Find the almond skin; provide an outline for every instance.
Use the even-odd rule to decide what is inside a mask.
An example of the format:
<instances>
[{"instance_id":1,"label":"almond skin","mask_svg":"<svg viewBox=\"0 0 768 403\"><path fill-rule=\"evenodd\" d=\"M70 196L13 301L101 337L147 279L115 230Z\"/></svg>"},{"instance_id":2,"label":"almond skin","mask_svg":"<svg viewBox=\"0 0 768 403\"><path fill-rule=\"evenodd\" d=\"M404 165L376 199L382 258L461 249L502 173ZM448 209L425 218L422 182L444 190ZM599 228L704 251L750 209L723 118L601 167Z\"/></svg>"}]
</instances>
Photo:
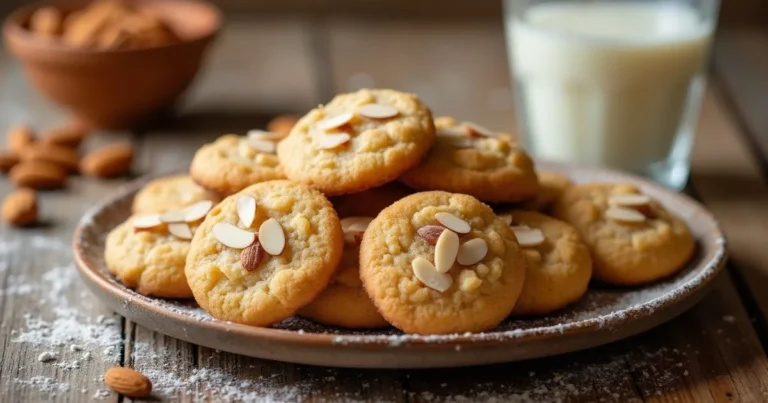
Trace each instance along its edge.
<instances>
[{"instance_id":1,"label":"almond skin","mask_svg":"<svg viewBox=\"0 0 768 403\"><path fill-rule=\"evenodd\" d=\"M74 148L78 147L89 134L89 130L85 125L78 122L72 122L66 125L52 129L43 134L41 140L43 143Z\"/></svg>"},{"instance_id":2,"label":"almond skin","mask_svg":"<svg viewBox=\"0 0 768 403\"><path fill-rule=\"evenodd\" d=\"M15 155L5 152L0 151L0 172L6 173L12 169L15 165L19 163L19 159Z\"/></svg>"},{"instance_id":3,"label":"almond skin","mask_svg":"<svg viewBox=\"0 0 768 403\"><path fill-rule=\"evenodd\" d=\"M241 251L241 263L244 268L248 271L253 271L257 269L264 258L266 254L260 243L258 239L254 241L254 243L249 246Z\"/></svg>"},{"instance_id":4,"label":"almond skin","mask_svg":"<svg viewBox=\"0 0 768 403\"><path fill-rule=\"evenodd\" d=\"M3 220L14 226L25 226L30 225L36 222L38 210L37 196L34 190L26 188L22 188L10 193L4 200L2 206L2 216Z\"/></svg>"},{"instance_id":5,"label":"almond skin","mask_svg":"<svg viewBox=\"0 0 768 403\"><path fill-rule=\"evenodd\" d=\"M80 162L80 171L86 175L104 178L109 178L127 174L130 170L133 158L133 147L128 144L117 144L104 147L96 150L86 155Z\"/></svg>"},{"instance_id":6,"label":"almond skin","mask_svg":"<svg viewBox=\"0 0 768 403\"><path fill-rule=\"evenodd\" d=\"M40 161L58 165L66 170L67 172L74 173L78 172L80 159L78 153L74 150L70 148L53 144L41 143L37 143L26 148L21 155L21 161L26 162L36 162Z\"/></svg>"},{"instance_id":7,"label":"almond skin","mask_svg":"<svg viewBox=\"0 0 768 403\"><path fill-rule=\"evenodd\" d=\"M28 187L34 189L57 189L66 186L67 171L58 165L42 161L31 161L29 162L23 162L13 167L10 172L10 180L18 187Z\"/></svg>"},{"instance_id":8,"label":"almond skin","mask_svg":"<svg viewBox=\"0 0 768 403\"><path fill-rule=\"evenodd\" d=\"M130 368L118 367L113 367L106 371L104 378L105 384L118 393L128 397L137 398L143 398L151 395L152 383L144 374Z\"/></svg>"},{"instance_id":9,"label":"almond skin","mask_svg":"<svg viewBox=\"0 0 768 403\"><path fill-rule=\"evenodd\" d=\"M25 125L16 125L9 130L6 137L6 142L7 148L10 152L18 157L22 154L24 150L34 142L34 133L31 128Z\"/></svg>"},{"instance_id":10,"label":"almond skin","mask_svg":"<svg viewBox=\"0 0 768 403\"><path fill-rule=\"evenodd\" d=\"M439 237L445 229L444 227L437 225L427 225L422 227L417 230L417 234L427 241L431 245L435 246Z\"/></svg>"}]
</instances>

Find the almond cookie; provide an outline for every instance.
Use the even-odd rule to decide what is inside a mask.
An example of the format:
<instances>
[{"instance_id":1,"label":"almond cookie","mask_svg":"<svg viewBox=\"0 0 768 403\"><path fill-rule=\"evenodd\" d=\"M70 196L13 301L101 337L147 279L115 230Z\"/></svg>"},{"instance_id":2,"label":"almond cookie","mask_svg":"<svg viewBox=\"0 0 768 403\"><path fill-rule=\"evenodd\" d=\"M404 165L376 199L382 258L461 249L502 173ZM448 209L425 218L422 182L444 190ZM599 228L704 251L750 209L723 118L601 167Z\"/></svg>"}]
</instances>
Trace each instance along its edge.
<instances>
[{"instance_id":1,"label":"almond cookie","mask_svg":"<svg viewBox=\"0 0 768 403\"><path fill-rule=\"evenodd\" d=\"M586 184L567 188L554 206L555 216L571 224L578 230L590 249L594 266L594 277L606 283L620 285L637 285L651 282L671 275L682 269L694 251L694 239L683 221L669 213L659 202L644 194L635 186L616 184Z\"/></svg>"},{"instance_id":2,"label":"almond cookie","mask_svg":"<svg viewBox=\"0 0 768 403\"><path fill-rule=\"evenodd\" d=\"M414 168L405 173L399 180L415 190L440 190L468 194L486 202L513 202L531 198L537 194L538 184L533 162L512 136L493 132L468 122L458 123L454 118L442 117L435 120L437 134L434 146L427 158Z\"/></svg>"},{"instance_id":3,"label":"almond cookie","mask_svg":"<svg viewBox=\"0 0 768 403\"><path fill-rule=\"evenodd\" d=\"M577 301L586 293L592 272L592 263L588 248L574 228L563 221L532 211L515 210L511 212L512 228L525 254L527 269L524 287L512 313L519 315L540 315L550 313Z\"/></svg>"},{"instance_id":4,"label":"almond cookie","mask_svg":"<svg viewBox=\"0 0 768 403\"><path fill-rule=\"evenodd\" d=\"M371 90L365 89L354 93L338 95L330 103L312 110L298 121L287 138L278 144L278 156L288 178L310 185L328 195L337 195L364 191L394 180L404 172L416 165L432 146L435 134L430 110L415 95L389 90Z\"/></svg>"},{"instance_id":5,"label":"almond cookie","mask_svg":"<svg viewBox=\"0 0 768 403\"><path fill-rule=\"evenodd\" d=\"M309 187L285 180L257 183L225 199L210 212L196 233L192 243L185 270L189 284L199 305L215 318L255 326L268 326L286 319L312 300L325 288L339 263L343 248L343 235L337 213L323 194Z\"/></svg>"},{"instance_id":6,"label":"almond cookie","mask_svg":"<svg viewBox=\"0 0 768 403\"><path fill-rule=\"evenodd\" d=\"M170 210L163 214L144 214L132 216L109 233L106 240L105 259L109 271L128 287L136 289L140 294L169 298L191 298L192 294L184 273L185 262L194 231L207 212L214 206L211 201L202 201L181 210Z\"/></svg>"},{"instance_id":7,"label":"almond cookie","mask_svg":"<svg viewBox=\"0 0 768 403\"><path fill-rule=\"evenodd\" d=\"M224 135L212 143L206 144L197 151L191 164L190 173L193 180L200 185L223 196L233 194L253 184L266 181L286 178L275 154L275 146L280 137L273 133L258 131L252 131L246 136L240 136L232 134Z\"/></svg>"},{"instance_id":8,"label":"almond cookie","mask_svg":"<svg viewBox=\"0 0 768 403\"><path fill-rule=\"evenodd\" d=\"M537 174L539 185L539 191L535 197L520 204L520 208L526 210L530 210L542 212L548 212L566 188L573 184L567 176L555 172L543 171L539 171Z\"/></svg>"},{"instance_id":9,"label":"almond cookie","mask_svg":"<svg viewBox=\"0 0 768 403\"><path fill-rule=\"evenodd\" d=\"M489 207L472 196L436 191L417 193L404 198L382 211L367 227L361 245L360 262L361 278L366 289L379 311L391 324L408 333L437 334L476 332L492 329L510 314L521 291L525 277L525 257L509 224L497 217Z\"/></svg>"},{"instance_id":10,"label":"almond cookie","mask_svg":"<svg viewBox=\"0 0 768 403\"><path fill-rule=\"evenodd\" d=\"M409 193L395 182L382 187L355 194L340 196L331 200L341 218L342 229L345 235L345 244L340 266L327 288L299 312L300 315L320 323L349 328L369 328L386 327L388 323L377 310L363 288L359 272L359 243L367 225L380 211Z\"/></svg>"},{"instance_id":11,"label":"almond cookie","mask_svg":"<svg viewBox=\"0 0 768 403\"><path fill-rule=\"evenodd\" d=\"M133 201L132 210L134 214L155 213L175 209L179 209L204 200L208 200L218 203L219 199L218 195L201 187L194 182L189 175L175 175L163 177L153 180L137 193Z\"/></svg>"}]
</instances>

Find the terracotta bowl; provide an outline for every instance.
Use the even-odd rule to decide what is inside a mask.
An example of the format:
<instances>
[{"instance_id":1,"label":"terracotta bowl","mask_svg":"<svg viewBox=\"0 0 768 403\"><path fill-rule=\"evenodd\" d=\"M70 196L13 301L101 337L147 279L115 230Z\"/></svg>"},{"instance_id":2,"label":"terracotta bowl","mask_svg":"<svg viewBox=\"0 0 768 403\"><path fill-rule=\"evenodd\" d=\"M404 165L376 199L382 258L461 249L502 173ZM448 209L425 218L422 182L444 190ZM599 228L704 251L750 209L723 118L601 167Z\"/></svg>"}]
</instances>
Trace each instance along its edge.
<instances>
[{"instance_id":1,"label":"terracotta bowl","mask_svg":"<svg viewBox=\"0 0 768 403\"><path fill-rule=\"evenodd\" d=\"M151 10L163 18L181 39L181 43L151 48L123 50L102 50L73 48L58 41L39 37L25 28L33 12L38 8L52 5L65 12L81 9L89 1L81 0L61 0L38 3L18 9L6 19L3 29L6 46L23 64L27 74L38 89L86 123L99 128L118 129L129 128L155 113L171 107L193 80L210 44L220 29L222 20L220 12L210 4L194 0L128 0L139 7Z\"/></svg>"}]
</instances>

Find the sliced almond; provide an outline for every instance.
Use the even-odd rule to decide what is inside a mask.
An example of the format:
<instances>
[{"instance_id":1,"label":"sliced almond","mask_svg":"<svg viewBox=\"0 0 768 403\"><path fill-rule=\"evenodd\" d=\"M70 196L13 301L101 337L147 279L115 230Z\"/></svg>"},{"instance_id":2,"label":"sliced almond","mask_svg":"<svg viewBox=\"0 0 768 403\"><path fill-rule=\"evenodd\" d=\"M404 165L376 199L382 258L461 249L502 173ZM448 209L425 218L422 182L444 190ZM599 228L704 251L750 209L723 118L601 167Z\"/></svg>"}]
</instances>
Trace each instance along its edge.
<instances>
[{"instance_id":1,"label":"sliced almond","mask_svg":"<svg viewBox=\"0 0 768 403\"><path fill-rule=\"evenodd\" d=\"M452 267L456 260L459 249L459 237L455 232L448 230L442 232L437 241L435 247L434 258L436 270L442 273L448 272Z\"/></svg>"},{"instance_id":2,"label":"sliced almond","mask_svg":"<svg viewBox=\"0 0 768 403\"><path fill-rule=\"evenodd\" d=\"M246 194L243 194L238 196L236 200L236 208L240 222L245 228L250 228L254 220L257 208L257 203L254 197Z\"/></svg>"},{"instance_id":3,"label":"sliced almond","mask_svg":"<svg viewBox=\"0 0 768 403\"><path fill-rule=\"evenodd\" d=\"M187 223L182 222L180 223L172 223L168 224L168 232L173 235L177 238L184 240L188 240L192 239L193 233L191 229Z\"/></svg>"},{"instance_id":4,"label":"sliced almond","mask_svg":"<svg viewBox=\"0 0 768 403\"><path fill-rule=\"evenodd\" d=\"M375 119L386 119L394 117L398 115L399 111L391 106L378 104L367 104L358 108L357 112L361 115L368 118Z\"/></svg>"},{"instance_id":5,"label":"sliced almond","mask_svg":"<svg viewBox=\"0 0 768 403\"><path fill-rule=\"evenodd\" d=\"M651 198L645 195L637 194L626 194L624 195L614 195L610 197L608 201L610 205L614 206L629 207L636 207L648 205L651 201Z\"/></svg>"},{"instance_id":6,"label":"sliced almond","mask_svg":"<svg viewBox=\"0 0 768 403\"><path fill-rule=\"evenodd\" d=\"M414 274L417 279L428 287L440 292L443 292L449 289L453 283L452 277L448 274L439 272L428 260L422 257L418 257L412 261L412 267Z\"/></svg>"},{"instance_id":7,"label":"sliced almond","mask_svg":"<svg viewBox=\"0 0 768 403\"><path fill-rule=\"evenodd\" d=\"M640 223L646 221L646 216L639 212L633 209L622 207L611 207L606 210L605 216L609 218L616 221L624 223Z\"/></svg>"},{"instance_id":8,"label":"sliced almond","mask_svg":"<svg viewBox=\"0 0 768 403\"><path fill-rule=\"evenodd\" d=\"M422 227L417 230L417 234L424 239L431 245L436 245L437 241L442 233L445 229L444 227L437 225L428 225Z\"/></svg>"},{"instance_id":9,"label":"sliced almond","mask_svg":"<svg viewBox=\"0 0 768 403\"><path fill-rule=\"evenodd\" d=\"M214 204L211 200L204 200L196 203L187 208L186 211L184 221L188 223L195 222L200 220L204 218L212 208Z\"/></svg>"},{"instance_id":10,"label":"sliced almond","mask_svg":"<svg viewBox=\"0 0 768 403\"><path fill-rule=\"evenodd\" d=\"M506 224L511 226L513 221L513 217L512 214L508 213L504 213L506 214L502 214L498 215L499 218L503 220Z\"/></svg>"},{"instance_id":11,"label":"sliced almond","mask_svg":"<svg viewBox=\"0 0 768 403\"><path fill-rule=\"evenodd\" d=\"M369 224L374 219L371 217L345 217L341 222L345 242L350 245L357 245L362 241L362 237Z\"/></svg>"},{"instance_id":12,"label":"sliced almond","mask_svg":"<svg viewBox=\"0 0 768 403\"><path fill-rule=\"evenodd\" d=\"M256 238L256 234L252 232L244 230L230 223L225 222L221 222L215 224L212 228L213 235L219 242L228 247L235 249L243 249L251 245Z\"/></svg>"},{"instance_id":13,"label":"sliced almond","mask_svg":"<svg viewBox=\"0 0 768 403\"><path fill-rule=\"evenodd\" d=\"M160 214L152 214L135 218L132 223L135 230L147 230L156 228L164 224L160 219Z\"/></svg>"},{"instance_id":14,"label":"sliced almond","mask_svg":"<svg viewBox=\"0 0 768 403\"><path fill-rule=\"evenodd\" d=\"M271 255L276 256L281 254L284 249L286 241L283 229L279 222L275 218L270 218L261 224L259 231L259 239L264 250Z\"/></svg>"},{"instance_id":15,"label":"sliced almond","mask_svg":"<svg viewBox=\"0 0 768 403\"><path fill-rule=\"evenodd\" d=\"M283 134L267 131L254 129L247 132L247 136L249 141L254 141L252 140L261 141L266 141L275 142L280 140L285 137Z\"/></svg>"},{"instance_id":16,"label":"sliced almond","mask_svg":"<svg viewBox=\"0 0 768 403\"><path fill-rule=\"evenodd\" d=\"M455 137L448 137L445 141L451 145L457 148L472 148L475 146L475 142L471 138Z\"/></svg>"},{"instance_id":17,"label":"sliced almond","mask_svg":"<svg viewBox=\"0 0 768 403\"><path fill-rule=\"evenodd\" d=\"M463 138L468 136L469 134L468 130L463 126L452 126L448 127L440 128L436 130L436 134L440 136L454 137Z\"/></svg>"},{"instance_id":18,"label":"sliced almond","mask_svg":"<svg viewBox=\"0 0 768 403\"><path fill-rule=\"evenodd\" d=\"M447 228L459 234L464 234L468 233L471 229L470 224L455 215L445 212L440 212L435 214L435 218L439 223L443 225Z\"/></svg>"},{"instance_id":19,"label":"sliced almond","mask_svg":"<svg viewBox=\"0 0 768 403\"><path fill-rule=\"evenodd\" d=\"M520 246L526 247L530 247L537 246L543 243L545 239L543 232L539 229L535 228L531 228L520 226L513 226L512 229L514 232Z\"/></svg>"},{"instance_id":20,"label":"sliced almond","mask_svg":"<svg viewBox=\"0 0 768 403\"><path fill-rule=\"evenodd\" d=\"M491 130L471 122L465 122L465 126L470 136L479 137L496 137L496 133Z\"/></svg>"},{"instance_id":21,"label":"sliced almond","mask_svg":"<svg viewBox=\"0 0 768 403\"><path fill-rule=\"evenodd\" d=\"M178 223L186 221L186 212L182 210L173 210L162 213L159 218L162 222L167 223Z\"/></svg>"},{"instance_id":22,"label":"sliced almond","mask_svg":"<svg viewBox=\"0 0 768 403\"><path fill-rule=\"evenodd\" d=\"M481 261L487 254L488 250L488 246L485 240L481 238L475 238L466 242L459 247L457 259L458 263L465 266L473 265Z\"/></svg>"},{"instance_id":23,"label":"sliced almond","mask_svg":"<svg viewBox=\"0 0 768 403\"><path fill-rule=\"evenodd\" d=\"M265 256L265 252L261 246L259 241L257 238L252 244L241 251L241 263L243 267L246 271L253 271L257 269Z\"/></svg>"},{"instance_id":24,"label":"sliced almond","mask_svg":"<svg viewBox=\"0 0 768 403\"><path fill-rule=\"evenodd\" d=\"M343 113L334 117L327 118L317 123L317 128L326 131L334 129L342 126L350 122L353 118L355 114L349 113Z\"/></svg>"},{"instance_id":25,"label":"sliced almond","mask_svg":"<svg viewBox=\"0 0 768 403\"><path fill-rule=\"evenodd\" d=\"M347 142L351 139L350 135L346 133L338 133L336 134L331 134L323 135L319 136L318 141L318 149L332 149L337 147Z\"/></svg>"},{"instance_id":26,"label":"sliced almond","mask_svg":"<svg viewBox=\"0 0 768 403\"><path fill-rule=\"evenodd\" d=\"M263 153L272 154L276 153L276 143L272 141L255 139L249 137L248 142L249 146L258 151Z\"/></svg>"}]
</instances>

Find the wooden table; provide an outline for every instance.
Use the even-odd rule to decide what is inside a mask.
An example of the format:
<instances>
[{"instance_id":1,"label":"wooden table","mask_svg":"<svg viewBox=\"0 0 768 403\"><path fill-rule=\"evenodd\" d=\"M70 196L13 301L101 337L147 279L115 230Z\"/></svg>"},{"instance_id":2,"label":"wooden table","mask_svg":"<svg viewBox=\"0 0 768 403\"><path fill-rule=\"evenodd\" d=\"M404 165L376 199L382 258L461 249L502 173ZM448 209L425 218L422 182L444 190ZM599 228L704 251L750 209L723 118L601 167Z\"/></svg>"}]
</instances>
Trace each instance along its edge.
<instances>
[{"instance_id":1,"label":"wooden table","mask_svg":"<svg viewBox=\"0 0 768 403\"><path fill-rule=\"evenodd\" d=\"M718 217L730 240L731 263L710 294L691 311L647 333L600 348L548 359L468 369L389 371L337 369L295 365L243 357L193 345L152 332L114 314L91 296L75 274L69 249L72 230L83 211L128 180L102 181L75 178L65 192L46 193L42 198L43 226L31 229L0 228L0 402L36 401L51 398L57 401L120 400L116 394L107 392L101 378L106 368L116 365L132 366L153 376L157 398L184 401L210 400L409 401L764 401L768 400L768 362L763 346L768 339L768 243L768 185L764 172L768 146L768 35L762 30L720 31L714 54L714 65L694 152L690 193L704 202ZM305 111L336 93L369 86L389 87L418 92L437 114L453 115L499 129L513 129L512 96L501 24L498 20L403 21L351 18L269 16L230 21L206 68L184 106L182 116L162 127L123 133L100 133L89 140L87 148L115 141L133 141L139 150L134 169L137 175L185 168L197 147L221 134L260 127L275 113ZM67 116L32 92L16 63L4 56L0 70L0 130L22 120L42 129L64 121ZM54 361L39 361L47 351L58 356ZM0 193L8 193L12 186L3 178Z\"/></svg>"}]
</instances>

